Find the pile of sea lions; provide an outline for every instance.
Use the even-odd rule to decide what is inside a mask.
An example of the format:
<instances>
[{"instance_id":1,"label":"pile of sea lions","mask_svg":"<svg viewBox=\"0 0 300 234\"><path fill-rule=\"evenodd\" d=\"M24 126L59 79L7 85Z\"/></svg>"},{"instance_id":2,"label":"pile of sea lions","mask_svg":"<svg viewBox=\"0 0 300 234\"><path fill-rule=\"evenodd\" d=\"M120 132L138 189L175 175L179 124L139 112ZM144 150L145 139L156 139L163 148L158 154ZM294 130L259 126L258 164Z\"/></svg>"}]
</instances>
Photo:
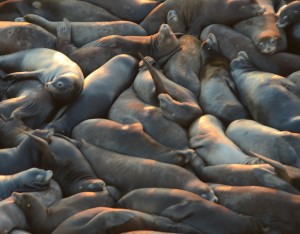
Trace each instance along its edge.
<instances>
[{"instance_id":1,"label":"pile of sea lions","mask_svg":"<svg viewBox=\"0 0 300 234\"><path fill-rule=\"evenodd\" d=\"M298 234L300 229L300 53L298 46L300 39L300 2L287 0L39 0L1 0L0 5L0 172L0 233L25 234L139 233L260 234Z\"/></svg>"}]
</instances>

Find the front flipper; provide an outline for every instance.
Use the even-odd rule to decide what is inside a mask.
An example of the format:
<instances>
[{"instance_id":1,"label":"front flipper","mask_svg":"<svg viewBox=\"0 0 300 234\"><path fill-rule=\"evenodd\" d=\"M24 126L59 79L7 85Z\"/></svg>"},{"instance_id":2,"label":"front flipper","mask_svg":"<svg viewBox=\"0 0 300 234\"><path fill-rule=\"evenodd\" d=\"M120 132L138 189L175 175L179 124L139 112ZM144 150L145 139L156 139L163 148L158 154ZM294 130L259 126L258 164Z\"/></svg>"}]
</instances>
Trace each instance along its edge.
<instances>
[{"instance_id":1,"label":"front flipper","mask_svg":"<svg viewBox=\"0 0 300 234\"><path fill-rule=\"evenodd\" d=\"M65 18L64 17L63 21L58 23L57 26L57 49L67 55L67 56L75 52L77 49L73 43L72 45L71 38L71 29L72 31L71 23Z\"/></svg>"},{"instance_id":2,"label":"front flipper","mask_svg":"<svg viewBox=\"0 0 300 234\"><path fill-rule=\"evenodd\" d=\"M39 106L36 102L30 101L27 102L21 106L17 108L12 112L11 117L13 117L24 120L24 119L36 116L36 115L40 114L43 108Z\"/></svg>"},{"instance_id":3,"label":"front flipper","mask_svg":"<svg viewBox=\"0 0 300 234\"><path fill-rule=\"evenodd\" d=\"M4 81L15 82L20 81L33 79L31 80L39 80L40 82L41 70L36 70L38 71L28 71L18 72L10 73L6 75L1 79Z\"/></svg>"}]
</instances>

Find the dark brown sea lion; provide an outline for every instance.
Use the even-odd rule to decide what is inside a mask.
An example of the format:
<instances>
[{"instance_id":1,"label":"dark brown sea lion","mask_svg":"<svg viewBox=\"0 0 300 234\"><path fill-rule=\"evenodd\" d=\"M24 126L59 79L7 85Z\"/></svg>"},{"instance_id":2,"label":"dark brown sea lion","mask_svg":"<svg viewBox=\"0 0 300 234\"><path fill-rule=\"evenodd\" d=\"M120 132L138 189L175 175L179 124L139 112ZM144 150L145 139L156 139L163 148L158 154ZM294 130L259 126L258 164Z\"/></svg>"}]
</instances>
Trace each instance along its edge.
<instances>
[{"instance_id":1,"label":"dark brown sea lion","mask_svg":"<svg viewBox=\"0 0 300 234\"><path fill-rule=\"evenodd\" d=\"M28 221L30 229L33 233L51 233L59 225L68 218L77 213L84 210L96 207L113 207L115 204L115 202L111 196L109 190L106 189L100 192L82 192L68 197L61 200L57 202L51 206L47 207L40 202L35 196L28 194L24 193L13 193L12 197L14 198L15 203L24 213Z\"/></svg>"},{"instance_id":2,"label":"dark brown sea lion","mask_svg":"<svg viewBox=\"0 0 300 234\"><path fill-rule=\"evenodd\" d=\"M197 194L208 200L216 202L217 200L210 188L193 174L187 170L178 166L147 159L143 159L135 157L124 155L103 149L104 148L97 147L83 140L80 142L76 142L77 146L89 162L93 168L98 177L103 179L106 183L115 187L124 192L128 192L134 189L149 187L165 187L183 189ZM142 176L143 180L140 179Z\"/></svg>"},{"instance_id":3,"label":"dark brown sea lion","mask_svg":"<svg viewBox=\"0 0 300 234\"><path fill-rule=\"evenodd\" d=\"M47 127L65 135L70 135L74 126L83 121L88 119L102 117L102 118L107 117L107 115L111 106L115 100L125 89L129 87L137 73L137 60L131 56L123 54L124 55L117 55L111 59L102 66L93 72L85 79L83 89L79 96L65 109L63 113L50 123Z\"/></svg>"},{"instance_id":4,"label":"dark brown sea lion","mask_svg":"<svg viewBox=\"0 0 300 234\"><path fill-rule=\"evenodd\" d=\"M279 28L277 24L276 5L274 4L275 0L258 0L258 4L266 8L266 10L263 15L251 17L251 18L244 20L234 25L234 29L250 38L258 49L263 53L272 54L276 52L285 50L287 47L287 41L285 32L283 29Z\"/></svg>"},{"instance_id":5,"label":"dark brown sea lion","mask_svg":"<svg viewBox=\"0 0 300 234\"><path fill-rule=\"evenodd\" d=\"M216 38L213 34L209 34L207 39L201 44L201 59L202 67L200 76L201 84L199 103L202 108L204 113L212 115L218 118L226 126L234 120L249 117L248 111L243 106L238 99L236 88L231 76L229 62L219 51L218 43Z\"/></svg>"},{"instance_id":6,"label":"dark brown sea lion","mask_svg":"<svg viewBox=\"0 0 300 234\"><path fill-rule=\"evenodd\" d=\"M161 3L163 0L162 1L150 0L115 0L114 2L110 2L105 0L85 0L83 1L88 2L105 9L122 19L124 19L135 22L139 22L143 20L148 14L148 13Z\"/></svg>"},{"instance_id":7,"label":"dark brown sea lion","mask_svg":"<svg viewBox=\"0 0 300 234\"><path fill-rule=\"evenodd\" d=\"M278 130L296 132L300 133L300 90L298 86L284 77L271 73L258 70L252 62L253 59L250 59L246 52L243 51L239 53L237 58L231 61L231 72L237 88L241 101L246 107L248 109L254 120L265 125L278 129Z\"/></svg>"},{"instance_id":8,"label":"dark brown sea lion","mask_svg":"<svg viewBox=\"0 0 300 234\"><path fill-rule=\"evenodd\" d=\"M77 0L66 0L62 1L58 0L37 0L39 1L31 0L8 0L0 3L0 21L14 21L17 17L22 17L27 14L36 14L48 19L48 20L59 21L65 17L72 21L106 21L121 20L106 10L102 8L86 2Z\"/></svg>"},{"instance_id":9,"label":"dark brown sea lion","mask_svg":"<svg viewBox=\"0 0 300 234\"><path fill-rule=\"evenodd\" d=\"M42 28L33 24L28 23L24 22L16 22L0 21L0 35L1 33L0 42L0 55L12 53L22 50L41 47L55 49L56 38L52 35Z\"/></svg>"},{"instance_id":10,"label":"dark brown sea lion","mask_svg":"<svg viewBox=\"0 0 300 234\"><path fill-rule=\"evenodd\" d=\"M18 81L11 84L7 84L8 87L5 90L5 99L0 102L0 113L4 115L24 120L25 125L33 129L40 128L53 117L59 106L53 100L52 96L40 81L36 80L25 80L23 81ZM6 85L5 83L10 83L11 82L4 82L5 87Z\"/></svg>"},{"instance_id":11,"label":"dark brown sea lion","mask_svg":"<svg viewBox=\"0 0 300 234\"><path fill-rule=\"evenodd\" d=\"M219 47L222 54L230 61L237 57L238 53L243 50L247 53L252 60L255 66L259 69L263 71L269 72L283 76L286 76L296 71L300 70L300 56L295 54L284 52L280 52L270 55L261 53L255 46L252 42L250 38L247 37L233 29L224 25L214 24L207 27L202 31L201 35L201 39L205 40L209 33L213 33L216 37L219 43Z\"/></svg>"},{"instance_id":12,"label":"dark brown sea lion","mask_svg":"<svg viewBox=\"0 0 300 234\"><path fill-rule=\"evenodd\" d=\"M299 224L300 196L269 188L254 186L235 186L215 185L214 190L219 198L219 203L224 206L240 214L248 215L253 217L257 220L265 225L265 230L269 233L286 233L295 234L299 232Z\"/></svg>"},{"instance_id":13,"label":"dark brown sea lion","mask_svg":"<svg viewBox=\"0 0 300 234\"><path fill-rule=\"evenodd\" d=\"M213 23L232 24L251 17L262 14L265 10L265 8L260 7L255 0L230 1L226 0L219 1L213 0L196 1L194 0L167 0L151 11L147 16L140 24L150 35L156 32L161 24L166 22L167 15L170 10L175 10L180 18L184 21L189 33L198 36L200 35L201 31L204 27Z\"/></svg>"},{"instance_id":14,"label":"dark brown sea lion","mask_svg":"<svg viewBox=\"0 0 300 234\"><path fill-rule=\"evenodd\" d=\"M4 199L8 197L14 192L35 191L42 190L46 189L50 182L50 180L53 174L52 171L46 171L42 169L35 168L32 168L28 169L12 175L0 175L0 199Z\"/></svg>"},{"instance_id":15,"label":"dark brown sea lion","mask_svg":"<svg viewBox=\"0 0 300 234\"><path fill-rule=\"evenodd\" d=\"M286 131L280 131L276 129L266 126L257 122L253 120L245 120L240 119L231 123L226 130L226 135L238 146L245 152L253 151L266 156L282 163L288 165L300 168L300 134Z\"/></svg>"},{"instance_id":16,"label":"dark brown sea lion","mask_svg":"<svg viewBox=\"0 0 300 234\"><path fill-rule=\"evenodd\" d=\"M221 121L215 117L207 114L202 116L193 123L192 124L189 129L190 146L195 149L196 153L209 165L230 164L256 164L262 162L259 160L246 154L225 135L225 128Z\"/></svg>"},{"instance_id":17,"label":"dark brown sea lion","mask_svg":"<svg viewBox=\"0 0 300 234\"><path fill-rule=\"evenodd\" d=\"M158 61L162 60L164 61L174 53L179 50L178 40L167 24L161 25L159 31L150 36L127 36L113 35L104 37L96 41L87 44L83 47L79 48L75 47L71 42L71 25L66 19L58 26L58 42L57 49L67 55L74 61L79 64L85 75L89 74L113 57L120 54L127 54L139 59L138 53L140 52L145 56L150 56Z\"/></svg>"},{"instance_id":18,"label":"dark brown sea lion","mask_svg":"<svg viewBox=\"0 0 300 234\"><path fill-rule=\"evenodd\" d=\"M151 159L162 162L179 165L184 165L193 159L195 152L191 149L179 150L167 147L157 142L151 137L143 131L143 127L140 123L126 124L122 124L106 119L90 119L82 122L73 128L72 134L72 138L79 140L83 139L94 145L119 153L138 157Z\"/></svg>"},{"instance_id":19,"label":"dark brown sea lion","mask_svg":"<svg viewBox=\"0 0 300 234\"><path fill-rule=\"evenodd\" d=\"M148 229L148 230L187 233L198 233L196 230L186 225L180 223L176 223L167 218L155 215L127 209L121 209L102 207L98 207L96 208L92 208L78 213L72 216L66 220L54 230L53 234L61 234L70 233L77 234L89 232L90 233L97 233L102 234L109 233L116 234L134 230L143 230Z\"/></svg>"},{"instance_id":20,"label":"dark brown sea lion","mask_svg":"<svg viewBox=\"0 0 300 234\"><path fill-rule=\"evenodd\" d=\"M132 36L145 36L146 34L145 30L140 26L132 22L128 21L110 21L106 22L70 22L71 26L71 35L72 41L76 47L80 47L86 44L99 39L100 38L111 35ZM29 14L24 16L24 20L31 23L38 25L57 36L57 30L58 26L61 22L54 21L50 21L38 15Z\"/></svg>"},{"instance_id":21,"label":"dark brown sea lion","mask_svg":"<svg viewBox=\"0 0 300 234\"><path fill-rule=\"evenodd\" d=\"M53 99L57 102L64 104L71 102L82 91L84 78L81 70L79 66L62 53L51 49L41 48L24 50L14 53L0 56L0 68L7 73L11 73L4 78L7 80L11 80L15 81L27 79L38 79L52 95Z\"/></svg>"},{"instance_id":22,"label":"dark brown sea lion","mask_svg":"<svg viewBox=\"0 0 300 234\"><path fill-rule=\"evenodd\" d=\"M128 118L132 119L132 121L139 122L143 125L144 131L152 137L159 143L171 148L178 149L183 149L190 148L188 144L188 138L187 134L186 129L181 126L175 122L165 117L159 107L148 105L143 102L139 100L133 88L129 88L122 93L114 103L109 111L108 118L114 121L125 124L128 123Z\"/></svg>"},{"instance_id":23,"label":"dark brown sea lion","mask_svg":"<svg viewBox=\"0 0 300 234\"><path fill-rule=\"evenodd\" d=\"M157 188L145 188L143 189L137 189L130 192L125 195L118 201L117 205L123 208L130 209L166 217L176 222L188 225L198 230L198 233L252 233L261 233L259 224L251 217L238 214L220 205L212 203L193 193L177 189Z\"/></svg>"}]
</instances>

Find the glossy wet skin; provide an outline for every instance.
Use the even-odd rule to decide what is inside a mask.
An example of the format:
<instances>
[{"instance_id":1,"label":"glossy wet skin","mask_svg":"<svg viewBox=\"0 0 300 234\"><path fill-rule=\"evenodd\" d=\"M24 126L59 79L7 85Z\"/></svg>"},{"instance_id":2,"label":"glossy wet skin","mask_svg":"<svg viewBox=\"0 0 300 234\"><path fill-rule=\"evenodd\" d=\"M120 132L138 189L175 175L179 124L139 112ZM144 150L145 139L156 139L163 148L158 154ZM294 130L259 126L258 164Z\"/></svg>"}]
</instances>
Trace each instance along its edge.
<instances>
[{"instance_id":1,"label":"glossy wet skin","mask_svg":"<svg viewBox=\"0 0 300 234\"><path fill-rule=\"evenodd\" d=\"M299 20L300 18L300 2L296 1L295 2L291 2L290 4L282 6L278 11L277 13L278 17L277 23L278 27L283 28Z\"/></svg>"}]
</instances>

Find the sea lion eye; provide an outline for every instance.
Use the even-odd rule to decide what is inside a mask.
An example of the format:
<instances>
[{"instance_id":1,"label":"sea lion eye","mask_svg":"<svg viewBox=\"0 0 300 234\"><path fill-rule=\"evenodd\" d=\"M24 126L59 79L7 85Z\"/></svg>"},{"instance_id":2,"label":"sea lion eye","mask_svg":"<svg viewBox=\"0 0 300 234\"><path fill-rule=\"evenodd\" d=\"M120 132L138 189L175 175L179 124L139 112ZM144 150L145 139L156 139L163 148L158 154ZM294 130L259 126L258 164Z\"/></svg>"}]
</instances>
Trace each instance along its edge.
<instances>
[{"instance_id":1,"label":"sea lion eye","mask_svg":"<svg viewBox=\"0 0 300 234\"><path fill-rule=\"evenodd\" d=\"M58 81L57 84L58 87L63 87L63 82L62 81Z\"/></svg>"}]
</instances>

